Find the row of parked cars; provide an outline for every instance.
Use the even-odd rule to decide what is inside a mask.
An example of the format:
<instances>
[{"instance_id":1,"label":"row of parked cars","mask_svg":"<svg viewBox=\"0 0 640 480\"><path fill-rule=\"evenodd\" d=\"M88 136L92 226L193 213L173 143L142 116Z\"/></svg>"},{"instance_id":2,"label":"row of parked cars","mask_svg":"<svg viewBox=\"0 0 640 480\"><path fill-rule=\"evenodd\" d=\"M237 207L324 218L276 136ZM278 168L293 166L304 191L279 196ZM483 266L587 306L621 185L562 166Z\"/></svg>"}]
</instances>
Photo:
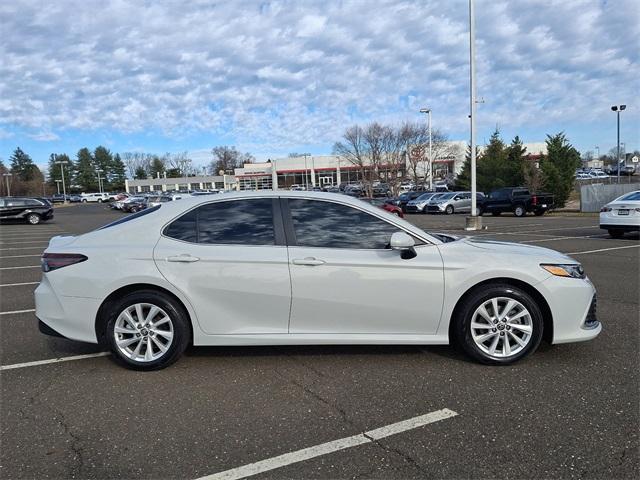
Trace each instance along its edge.
<instances>
[{"instance_id":1,"label":"row of parked cars","mask_svg":"<svg viewBox=\"0 0 640 480\"><path fill-rule=\"evenodd\" d=\"M490 213L496 216L506 212L511 212L516 216L521 217L529 213L540 215L553 208L554 200L553 195L546 193L532 193L525 187L508 187L497 189L485 196L483 192L476 192L476 214ZM388 200L402 209L403 213L441 213L445 214L462 213L471 213L472 203L472 193L468 191L450 192L417 192L413 191L401 194L398 198Z\"/></svg>"}]
</instances>

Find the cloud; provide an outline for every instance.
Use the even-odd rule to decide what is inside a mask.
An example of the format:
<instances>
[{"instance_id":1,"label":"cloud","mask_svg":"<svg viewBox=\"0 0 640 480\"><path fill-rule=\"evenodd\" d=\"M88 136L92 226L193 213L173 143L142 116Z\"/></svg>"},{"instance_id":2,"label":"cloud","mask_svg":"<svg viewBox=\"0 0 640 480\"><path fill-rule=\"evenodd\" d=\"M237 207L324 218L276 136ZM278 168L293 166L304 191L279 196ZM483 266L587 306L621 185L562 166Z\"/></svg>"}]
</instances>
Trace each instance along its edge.
<instances>
[{"instance_id":1,"label":"cloud","mask_svg":"<svg viewBox=\"0 0 640 480\"><path fill-rule=\"evenodd\" d=\"M28 135L31 139L42 142L55 141L60 139L60 137L56 134L52 132L48 131L44 131L36 134L30 134Z\"/></svg>"},{"instance_id":2,"label":"cloud","mask_svg":"<svg viewBox=\"0 0 640 480\"><path fill-rule=\"evenodd\" d=\"M286 151L301 145L333 144L349 124L371 120L394 121L419 118L417 111L426 104L434 110L434 121L446 131L465 131L468 121L468 37L466 0L351 2L297 2L291 1L223 2L188 1L142 2L128 0L43 2L39 0L21 0L0 4L2 36L0 75L0 126L39 132L30 137L40 141L56 140L55 130L76 129L85 131L106 130L127 134L159 130L172 139L201 132L233 139L244 151ZM639 17L635 0L608 2L568 0L536 1L480 0L476 2L477 22L478 94L485 99L479 117L485 126L508 123L512 126L542 125L552 121L577 122L596 120L610 104L640 97L637 85Z\"/></svg>"}]
</instances>

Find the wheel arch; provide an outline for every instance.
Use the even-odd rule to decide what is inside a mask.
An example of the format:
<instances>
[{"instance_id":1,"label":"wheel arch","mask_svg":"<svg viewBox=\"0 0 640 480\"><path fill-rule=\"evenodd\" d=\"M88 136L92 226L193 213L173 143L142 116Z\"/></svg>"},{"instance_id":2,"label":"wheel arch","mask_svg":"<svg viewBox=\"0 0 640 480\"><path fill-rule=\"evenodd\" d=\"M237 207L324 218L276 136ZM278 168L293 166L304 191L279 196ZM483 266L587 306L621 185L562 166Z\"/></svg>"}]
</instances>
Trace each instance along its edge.
<instances>
[{"instance_id":1,"label":"wheel arch","mask_svg":"<svg viewBox=\"0 0 640 480\"><path fill-rule=\"evenodd\" d=\"M528 283L514 278L506 277L497 277L488 279L474 285L464 292L458 299L449 319L448 335L450 343L455 339L454 326L454 320L465 299L475 291L491 284L507 284L521 289L533 297L540 308L543 316L543 340L552 344L553 336L553 316L548 303L544 297L535 287Z\"/></svg>"},{"instance_id":2,"label":"wheel arch","mask_svg":"<svg viewBox=\"0 0 640 480\"><path fill-rule=\"evenodd\" d=\"M95 327L96 338L99 344L104 344L104 336L108 318L106 313L110 305L117 299L123 296L137 291L148 290L152 290L165 295L174 300L183 310L187 318L190 329L190 339L189 344L193 346L194 340L194 327L192 318L188 308L180 298L170 291L157 285L144 283L135 283L118 288L106 297L98 309L94 323Z\"/></svg>"}]
</instances>

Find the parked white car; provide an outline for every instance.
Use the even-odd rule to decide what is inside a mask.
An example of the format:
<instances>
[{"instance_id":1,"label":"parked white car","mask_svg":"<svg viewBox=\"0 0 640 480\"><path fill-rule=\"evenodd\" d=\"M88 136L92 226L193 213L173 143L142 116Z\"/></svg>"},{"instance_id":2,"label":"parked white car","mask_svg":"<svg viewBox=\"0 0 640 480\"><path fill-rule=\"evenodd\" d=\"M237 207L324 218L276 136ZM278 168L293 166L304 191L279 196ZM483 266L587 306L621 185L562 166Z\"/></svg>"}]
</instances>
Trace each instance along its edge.
<instances>
[{"instance_id":1,"label":"parked white car","mask_svg":"<svg viewBox=\"0 0 640 480\"><path fill-rule=\"evenodd\" d=\"M97 203L107 202L109 199L109 195L106 193L82 193L81 196L81 202L85 203L90 202L99 202Z\"/></svg>"},{"instance_id":2,"label":"parked white car","mask_svg":"<svg viewBox=\"0 0 640 480\"><path fill-rule=\"evenodd\" d=\"M621 196L617 198L603 207L600 212L600 228L607 230L610 235L614 238L622 238L625 232L640 231L640 189Z\"/></svg>"},{"instance_id":3,"label":"parked white car","mask_svg":"<svg viewBox=\"0 0 640 480\"><path fill-rule=\"evenodd\" d=\"M602 328L595 316L595 289L578 262L559 252L534 246L429 233L381 209L345 195L312 192L264 191L222 194L214 197L194 197L153 207L81 236L54 236L42 257L43 277L35 293L36 312L42 332L109 346L115 359L131 369L150 370L165 367L177 359L188 345L380 344L458 344L470 357L487 364L511 364L535 351L543 337L555 344L596 338Z\"/></svg>"}]
</instances>

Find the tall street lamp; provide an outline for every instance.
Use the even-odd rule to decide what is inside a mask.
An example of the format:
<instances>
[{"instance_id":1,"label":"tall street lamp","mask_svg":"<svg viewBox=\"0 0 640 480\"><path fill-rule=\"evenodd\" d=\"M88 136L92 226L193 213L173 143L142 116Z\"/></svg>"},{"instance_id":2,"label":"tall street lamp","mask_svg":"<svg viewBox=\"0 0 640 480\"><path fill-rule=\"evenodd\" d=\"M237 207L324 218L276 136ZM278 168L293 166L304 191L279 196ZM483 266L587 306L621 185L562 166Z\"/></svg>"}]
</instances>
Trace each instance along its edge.
<instances>
[{"instance_id":1,"label":"tall street lamp","mask_svg":"<svg viewBox=\"0 0 640 480\"><path fill-rule=\"evenodd\" d=\"M482 228L481 216L477 216L476 181L476 157L475 134L476 98L475 61L475 37L474 0L469 0L469 11L470 65L470 146L471 194L471 216L467 218L465 230L477 230Z\"/></svg>"},{"instance_id":2,"label":"tall street lamp","mask_svg":"<svg viewBox=\"0 0 640 480\"><path fill-rule=\"evenodd\" d=\"M63 203L68 203L67 201L66 190L64 172L64 165L68 164L68 162L66 161L56 161L55 164L59 164L61 169L61 173L63 189L63 199L64 197Z\"/></svg>"},{"instance_id":3,"label":"tall street lamp","mask_svg":"<svg viewBox=\"0 0 640 480\"><path fill-rule=\"evenodd\" d=\"M102 181L100 173L104 171L101 169L96 169L97 174L98 178L99 186L99 193L103 194Z\"/></svg>"},{"instance_id":4,"label":"tall street lamp","mask_svg":"<svg viewBox=\"0 0 640 480\"><path fill-rule=\"evenodd\" d=\"M432 119L431 115L432 113L431 109L425 108L420 109L420 113L426 113L428 117L428 125L429 147L429 190L433 192L433 169L432 146Z\"/></svg>"},{"instance_id":5,"label":"tall street lamp","mask_svg":"<svg viewBox=\"0 0 640 480\"><path fill-rule=\"evenodd\" d=\"M11 196L10 192L10 188L9 177L13 176L12 175L12 173L4 173L3 176L5 178L7 190L7 196Z\"/></svg>"},{"instance_id":6,"label":"tall street lamp","mask_svg":"<svg viewBox=\"0 0 640 480\"><path fill-rule=\"evenodd\" d=\"M626 105L618 105L620 106L615 105L611 107L611 110L617 113L617 182L620 183L620 112L626 109Z\"/></svg>"}]
</instances>

